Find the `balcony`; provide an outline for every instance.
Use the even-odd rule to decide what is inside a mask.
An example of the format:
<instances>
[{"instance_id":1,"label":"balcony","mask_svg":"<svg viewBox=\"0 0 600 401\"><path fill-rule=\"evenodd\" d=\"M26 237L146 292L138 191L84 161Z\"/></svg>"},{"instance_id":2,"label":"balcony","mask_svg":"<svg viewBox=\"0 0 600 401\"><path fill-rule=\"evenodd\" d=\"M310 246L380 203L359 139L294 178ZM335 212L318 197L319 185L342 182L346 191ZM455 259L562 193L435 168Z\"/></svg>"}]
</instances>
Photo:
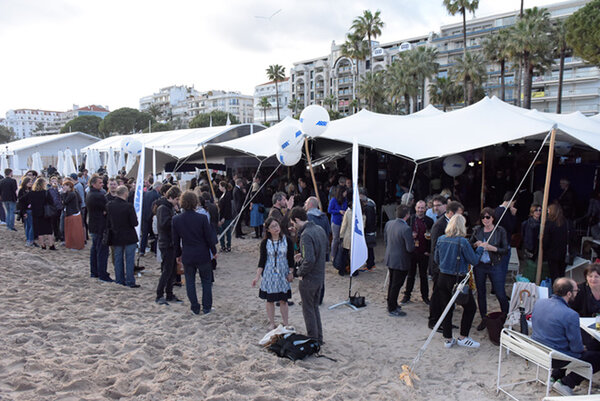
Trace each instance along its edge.
<instances>
[{"instance_id":1,"label":"balcony","mask_svg":"<svg viewBox=\"0 0 600 401\"><path fill-rule=\"evenodd\" d=\"M600 70L582 71L581 72L569 70L564 72L563 77L564 80L589 80L600 79ZM533 77L533 85L544 83L549 83L558 82L559 78L559 74L557 70L551 74L546 75L542 76L537 76Z\"/></svg>"},{"instance_id":2,"label":"balcony","mask_svg":"<svg viewBox=\"0 0 600 401\"><path fill-rule=\"evenodd\" d=\"M562 97L564 100L569 99L575 99L594 98L600 96L600 89L593 88L591 89L581 89L567 90L563 89ZM558 96L557 88L553 88L542 92L532 92L532 103L537 102L541 102L545 101L556 100Z\"/></svg>"}]
</instances>

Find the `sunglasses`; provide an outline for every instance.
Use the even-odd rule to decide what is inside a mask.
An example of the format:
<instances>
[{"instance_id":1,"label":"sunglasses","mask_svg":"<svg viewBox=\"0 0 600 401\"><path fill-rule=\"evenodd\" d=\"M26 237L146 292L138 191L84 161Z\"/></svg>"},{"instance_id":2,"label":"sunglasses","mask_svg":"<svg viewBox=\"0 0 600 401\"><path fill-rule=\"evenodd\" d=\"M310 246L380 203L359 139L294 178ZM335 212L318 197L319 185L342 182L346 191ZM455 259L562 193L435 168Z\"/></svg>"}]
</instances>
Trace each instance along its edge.
<instances>
[{"instance_id":1,"label":"sunglasses","mask_svg":"<svg viewBox=\"0 0 600 401\"><path fill-rule=\"evenodd\" d=\"M492 216L486 215L481 217L483 218L481 219L487 219L485 220L490 219L492 218Z\"/></svg>"},{"instance_id":2,"label":"sunglasses","mask_svg":"<svg viewBox=\"0 0 600 401\"><path fill-rule=\"evenodd\" d=\"M540 208L534 210L537 212L541 212L543 210Z\"/></svg>"}]
</instances>

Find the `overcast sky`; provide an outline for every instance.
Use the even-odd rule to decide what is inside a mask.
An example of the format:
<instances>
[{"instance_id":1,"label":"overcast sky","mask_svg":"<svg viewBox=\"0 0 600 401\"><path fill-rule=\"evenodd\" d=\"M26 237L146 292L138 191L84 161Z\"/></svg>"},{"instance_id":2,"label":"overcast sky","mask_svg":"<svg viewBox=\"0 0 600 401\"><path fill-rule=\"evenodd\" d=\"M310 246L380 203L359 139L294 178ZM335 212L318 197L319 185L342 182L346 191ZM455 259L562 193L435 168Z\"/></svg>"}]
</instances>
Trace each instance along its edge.
<instances>
[{"instance_id":1,"label":"overcast sky","mask_svg":"<svg viewBox=\"0 0 600 401\"><path fill-rule=\"evenodd\" d=\"M252 95L255 85L266 82L265 69L271 64L282 64L288 72L293 62L329 54L331 41L343 42L353 19L367 9L380 10L385 26L379 40L383 43L438 31L440 25L461 21L459 16L449 16L442 5L442 0L381 0L377 1L335 0L278 0L174 0L166 1L144 0L0 0L0 44L3 57L0 66L0 118L10 109L29 108L64 111L75 105L101 104L113 110L122 107L139 107L139 98L170 85L193 85L199 90L221 89L238 91ZM521 0L480 0L477 17L519 9ZM526 7L541 6L559 2L548 0L525 0ZM279 10L271 19L255 17L268 17Z\"/></svg>"}]
</instances>

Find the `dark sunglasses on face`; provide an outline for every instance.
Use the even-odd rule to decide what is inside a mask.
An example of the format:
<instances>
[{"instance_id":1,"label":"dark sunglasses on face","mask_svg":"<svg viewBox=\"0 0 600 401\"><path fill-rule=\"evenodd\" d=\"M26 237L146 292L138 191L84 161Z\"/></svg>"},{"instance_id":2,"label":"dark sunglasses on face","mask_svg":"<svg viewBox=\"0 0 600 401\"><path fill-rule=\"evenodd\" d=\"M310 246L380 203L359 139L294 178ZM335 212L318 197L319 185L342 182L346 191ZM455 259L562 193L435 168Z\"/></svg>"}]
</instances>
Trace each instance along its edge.
<instances>
[{"instance_id":1,"label":"dark sunglasses on face","mask_svg":"<svg viewBox=\"0 0 600 401\"><path fill-rule=\"evenodd\" d=\"M541 212L542 210L540 207L539 209L535 209L536 212Z\"/></svg>"},{"instance_id":2,"label":"dark sunglasses on face","mask_svg":"<svg viewBox=\"0 0 600 401\"><path fill-rule=\"evenodd\" d=\"M482 216L482 219L487 219L485 220L490 219L492 218L492 217L488 215L484 215L486 216Z\"/></svg>"}]
</instances>

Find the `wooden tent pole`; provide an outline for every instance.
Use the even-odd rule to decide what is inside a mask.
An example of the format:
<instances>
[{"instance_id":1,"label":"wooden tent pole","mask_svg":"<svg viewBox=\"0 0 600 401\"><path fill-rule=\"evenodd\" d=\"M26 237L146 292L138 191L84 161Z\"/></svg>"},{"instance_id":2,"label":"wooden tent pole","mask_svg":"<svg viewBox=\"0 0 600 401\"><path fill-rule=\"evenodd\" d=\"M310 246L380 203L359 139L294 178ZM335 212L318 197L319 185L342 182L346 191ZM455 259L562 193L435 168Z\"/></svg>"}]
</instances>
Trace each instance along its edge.
<instances>
[{"instance_id":1,"label":"wooden tent pole","mask_svg":"<svg viewBox=\"0 0 600 401\"><path fill-rule=\"evenodd\" d=\"M536 279L536 285L540 285L541 280L543 257L543 239L546 220L550 185L553 163L554 149L556 133L556 127L554 127L551 133L548 157L543 199L540 229L539 240Z\"/></svg>"},{"instance_id":2,"label":"wooden tent pole","mask_svg":"<svg viewBox=\"0 0 600 401\"><path fill-rule=\"evenodd\" d=\"M206 172L210 187L213 198L213 200L218 206L218 204L217 200L212 181L210 175L207 161L205 153L205 147L203 143L202 148L203 157L206 171Z\"/></svg>"},{"instance_id":3,"label":"wooden tent pole","mask_svg":"<svg viewBox=\"0 0 600 401\"><path fill-rule=\"evenodd\" d=\"M323 210L323 206L322 206L316 181L313 168L309 150L308 139L309 138L305 137L305 150L311 176L313 184L314 191L319 204L319 208L322 212Z\"/></svg>"}]
</instances>

